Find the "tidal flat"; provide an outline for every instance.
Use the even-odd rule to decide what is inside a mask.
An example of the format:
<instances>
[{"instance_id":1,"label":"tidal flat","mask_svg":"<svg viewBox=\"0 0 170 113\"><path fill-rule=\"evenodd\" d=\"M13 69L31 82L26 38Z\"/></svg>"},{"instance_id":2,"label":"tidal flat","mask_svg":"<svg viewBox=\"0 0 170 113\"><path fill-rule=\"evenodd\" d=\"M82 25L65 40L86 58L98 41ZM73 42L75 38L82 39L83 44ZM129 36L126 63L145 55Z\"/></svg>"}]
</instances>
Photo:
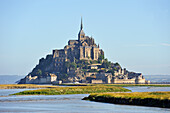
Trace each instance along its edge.
<instances>
[{"instance_id":1,"label":"tidal flat","mask_svg":"<svg viewBox=\"0 0 170 113\"><path fill-rule=\"evenodd\" d=\"M162 92L136 92L130 93L131 91L130 89L126 89L126 87L134 87L138 88L143 87L148 87L147 89L153 88L155 87L165 88L170 86L170 85L144 84L82 84L77 85L72 83L70 87L69 85L71 84L66 84L63 85L67 87L57 86L43 85L25 84L12 84L8 85L0 85L2 89L15 89L34 88L31 90L27 90L15 93L9 95L59 95L78 94L91 94L87 97L83 98L84 100L88 100L92 101L101 102L112 103L117 104L136 105L146 106L159 107L170 108L170 91ZM33 89L35 88L41 88L39 89ZM125 92L127 93L122 93Z\"/></svg>"},{"instance_id":2,"label":"tidal flat","mask_svg":"<svg viewBox=\"0 0 170 113\"><path fill-rule=\"evenodd\" d=\"M100 102L81 100L83 98L89 96L89 94L83 94L53 95L17 95L19 96L14 95L8 96L7 95L19 92L26 90L34 90L32 89L0 89L0 94L6 95L6 96L0 97L0 112L4 112L21 113L25 112L38 113L46 113L46 112L50 113L59 112L82 113L86 112L91 113L102 113L106 112L111 113L111 112L120 113L168 113L170 112L170 108L165 108L153 107L143 106L116 104L101 102ZM125 87L128 89L132 91L133 92L144 92L151 91L149 92L158 91L170 91L170 87Z\"/></svg>"}]
</instances>

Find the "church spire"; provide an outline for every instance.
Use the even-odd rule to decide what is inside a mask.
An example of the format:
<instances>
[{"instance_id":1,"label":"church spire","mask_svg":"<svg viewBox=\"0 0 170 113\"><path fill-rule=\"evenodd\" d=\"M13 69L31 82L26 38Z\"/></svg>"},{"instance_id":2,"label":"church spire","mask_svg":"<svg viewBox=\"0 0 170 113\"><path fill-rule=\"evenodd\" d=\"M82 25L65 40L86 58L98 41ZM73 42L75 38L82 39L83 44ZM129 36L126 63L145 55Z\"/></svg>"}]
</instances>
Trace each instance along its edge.
<instances>
[{"instance_id":1,"label":"church spire","mask_svg":"<svg viewBox=\"0 0 170 113\"><path fill-rule=\"evenodd\" d=\"M80 30L84 29L83 28L82 17L81 18L81 25Z\"/></svg>"},{"instance_id":2,"label":"church spire","mask_svg":"<svg viewBox=\"0 0 170 113\"><path fill-rule=\"evenodd\" d=\"M81 18L81 23L80 30L78 36L78 40L80 41L84 40L85 36L85 34L83 30L83 29L82 16Z\"/></svg>"}]
</instances>

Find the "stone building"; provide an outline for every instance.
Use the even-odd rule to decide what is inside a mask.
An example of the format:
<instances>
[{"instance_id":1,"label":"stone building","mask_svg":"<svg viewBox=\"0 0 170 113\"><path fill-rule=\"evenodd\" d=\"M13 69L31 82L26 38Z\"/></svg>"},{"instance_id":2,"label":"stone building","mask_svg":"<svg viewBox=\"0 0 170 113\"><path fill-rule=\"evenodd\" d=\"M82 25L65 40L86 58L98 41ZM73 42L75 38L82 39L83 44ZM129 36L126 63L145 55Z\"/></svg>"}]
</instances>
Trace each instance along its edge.
<instances>
[{"instance_id":1,"label":"stone building","mask_svg":"<svg viewBox=\"0 0 170 113\"><path fill-rule=\"evenodd\" d=\"M111 81L112 79L112 74L110 73L95 73L93 77L92 75L90 78L90 81L89 82L93 84L101 83L105 83L109 84L113 82Z\"/></svg>"},{"instance_id":2,"label":"stone building","mask_svg":"<svg viewBox=\"0 0 170 113\"><path fill-rule=\"evenodd\" d=\"M104 84L105 83L111 83L112 78L112 74L110 73L100 73L96 74L96 80L102 80Z\"/></svg>"},{"instance_id":3,"label":"stone building","mask_svg":"<svg viewBox=\"0 0 170 113\"><path fill-rule=\"evenodd\" d=\"M74 62L75 59L82 60L98 60L99 56L100 55L104 55L104 51L103 50L99 48L99 45L97 46L93 38L88 36L85 36L85 34L83 30L83 27L82 20L81 18L81 23L80 30L78 34L78 40L70 40L68 41L68 45L65 46L64 49L59 49L53 50L53 54L54 66L56 70L57 71L61 71L62 69L62 68L64 61L67 61Z\"/></svg>"},{"instance_id":4,"label":"stone building","mask_svg":"<svg viewBox=\"0 0 170 113\"><path fill-rule=\"evenodd\" d=\"M57 81L57 76L54 74L49 74L49 75L41 77L36 76L32 77L31 75L27 76L26 79L25 83L28 84L50 84Z\"/></svg>"},{"instance_id":5,"label":"stone building","mask_svg":"<svg viewBox=\"0 0 170 113\"><path fill-rule=\"evenodd\" d=\"M102 84L104 82L102 80L98 80L95 79L91 80L91 83L94 84Z\"/></svg>"},{"instance_id":6,"label":"stone building","mask_svg":"<svg viewBox=\"0 0 170 113\"><path fill-rule=\"evenodd\" d=\"M119 84L148 84L151 82L147 80L145 80L145 79L141 73L130 73L132 72L128 73L129 74L125 76L121 76L117 77L119 76L115 77L117 76L113 77L112 82L112 83Z\"/></svg>"},{"instance_id":7,"label":"stone building","mask_svg":"<svg viewBox=\"0 0 170 113\"><path fill-rule=\"evenodd\" d=\"M122 68L117 69L119 70L114 71L114 75L116 76L123 75L127 75L128 72L127 72L126 68L122 69Z\"/></svg>"}]
</instances>

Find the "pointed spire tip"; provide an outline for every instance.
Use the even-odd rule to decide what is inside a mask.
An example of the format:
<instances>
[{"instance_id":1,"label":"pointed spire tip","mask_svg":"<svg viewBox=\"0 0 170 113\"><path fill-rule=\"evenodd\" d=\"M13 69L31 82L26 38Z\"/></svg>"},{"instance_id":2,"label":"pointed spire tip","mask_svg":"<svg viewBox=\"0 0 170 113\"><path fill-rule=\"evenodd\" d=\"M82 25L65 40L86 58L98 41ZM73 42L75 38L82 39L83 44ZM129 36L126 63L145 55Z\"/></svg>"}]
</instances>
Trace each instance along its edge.
<instances>
[{"instance_id":1,"label":"pointed spire tip","mask_svg":"<svg viewBox=\"0 0 170 113\"><path fill-rule=\"evenodd\" d=\"M80 29L82 30L83 28L82 17L81 15L81 25Z\"/></svg>"}]
</instances>

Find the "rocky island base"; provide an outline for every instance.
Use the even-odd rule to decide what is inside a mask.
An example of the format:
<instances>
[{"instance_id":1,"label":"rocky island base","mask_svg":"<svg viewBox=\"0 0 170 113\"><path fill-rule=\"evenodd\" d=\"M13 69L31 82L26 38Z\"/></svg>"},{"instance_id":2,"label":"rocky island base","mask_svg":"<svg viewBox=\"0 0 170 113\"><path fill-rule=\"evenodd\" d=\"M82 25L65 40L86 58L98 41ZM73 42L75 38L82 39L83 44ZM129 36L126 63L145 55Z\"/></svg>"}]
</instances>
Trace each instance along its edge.
<instances>
[{"instance_id":1,"label":"rocky island base","mask_svg":"<svg viewBox=\"0 0 170 113\"><path fill-rule=\"evenodd\" d=\"M104 93L92 94L87 97L83 98L83 100L87 100L99 102L103 102L110 103L118 104L135 105L146 106L155 107L170 108L170 91L166 92L141 92L125 93Z\"/></svg>"}]
</instances>

